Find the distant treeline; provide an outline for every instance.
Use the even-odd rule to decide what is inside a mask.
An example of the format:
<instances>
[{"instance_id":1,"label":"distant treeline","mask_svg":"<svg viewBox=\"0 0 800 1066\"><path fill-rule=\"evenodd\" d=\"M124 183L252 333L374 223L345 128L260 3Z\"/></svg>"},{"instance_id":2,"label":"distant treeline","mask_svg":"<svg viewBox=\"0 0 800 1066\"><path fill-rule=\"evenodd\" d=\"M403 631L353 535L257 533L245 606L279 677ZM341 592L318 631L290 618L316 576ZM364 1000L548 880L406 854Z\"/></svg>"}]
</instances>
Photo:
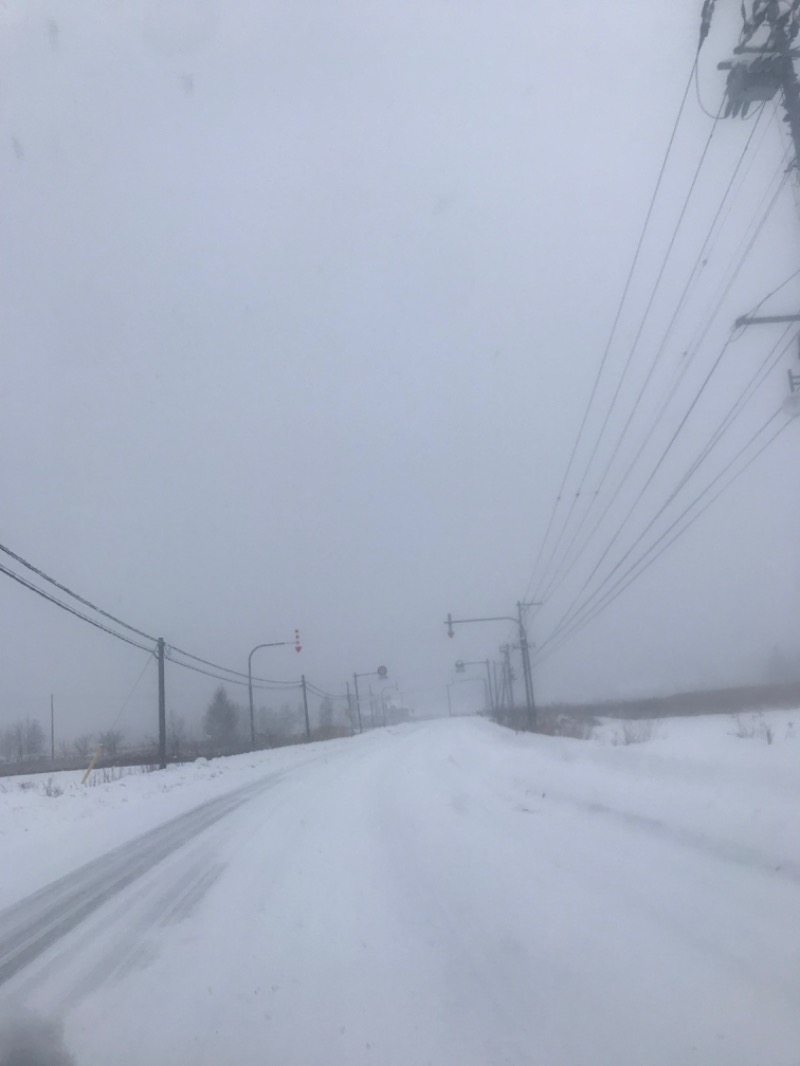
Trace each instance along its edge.
<instances>
[{"instance_id":1,"label":"distant treeline","mask_svg":"<svg viewBox=\"0 0 800 1066\"><path fill-rule=\"evenodd\" d=\"M749 710L791 708L800 707L800 680L781 684L764 684L685 692L671 695L611 700L573 704L553 704L541 708L544 715L562 714L620 718L653 718L709 714L738 713Z\"/></svg>"}]
</instances>

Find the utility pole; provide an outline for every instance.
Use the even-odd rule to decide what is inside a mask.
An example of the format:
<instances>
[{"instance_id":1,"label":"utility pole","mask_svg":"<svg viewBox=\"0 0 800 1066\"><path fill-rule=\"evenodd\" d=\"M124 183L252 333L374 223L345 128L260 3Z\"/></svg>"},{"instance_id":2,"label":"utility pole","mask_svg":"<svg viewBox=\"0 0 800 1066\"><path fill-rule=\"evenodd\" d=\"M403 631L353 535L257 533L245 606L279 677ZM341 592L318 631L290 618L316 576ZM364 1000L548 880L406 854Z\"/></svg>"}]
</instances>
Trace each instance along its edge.
<instances>
[{"instance_id":1,"label":"utility pole","mask_svg":"<svg viewBox=\"0 0 800 1066\"><path fill-rule=\"evenodd\" d=\"M388 672L386 666L380 666L377 671L372 671L360 673L354 672L355 695L359 726L359 732L363 734L363 725L358 684L359 677L378 677L383 681L387 678ZM370 685L370 703L373 729L374 727L374 712L372 709L372 691Z\"/></svg>"},{"instance_id":2,"label":"utility pole","mask_svg":"<svg viewBox=\"0 0 800 1066\"><path fill-rule=\"evenodd\" d=\"M164 672L165 654L165 642L163 638L158 638L157 644L158 678L159 722L159 763L160 769L166 769L166 721L165 698L165 676Z\"/></svg>"},{"instance_id":3,"label":"utility pole","mask_svg":"<svg viewBox=\"0 0 800 1066\"><path fill-rule=\"evenodd\" d=\"M519 645L522 650L523 665L526 681L525 685L528 726L531 730L535 728L536 716L533 694L532 680L530 676L530 663L528 657L528 641L521 610L530 604L518 604L518 613L517 617L505 616L497 616L461 619L453 619L450 613L444 623L448 628L448 636L454 637L454 626L471 623L500 622L511 622L518 628L519 640Z\"/></svg>"},{"instance_id":4,"label":"utility pole","mask_svg":"<svg viewBox=\"0 0 800 1066\"><path fill-rule=\"evenodd\" d=\"M541 605L537 602L526 602L518 601L516 605L518 614L518 619L522 656L522 661L527 705L529 713L529 728L534 729L536 722L536 712L533 687L532 671L530 657L530 648L527 636L523 613L526 608Z\"/></svg>"},{"instance_id":5,"label":"utility pole","mask_svg":"<svg viewBox=\"0 0 800 1066\"><path fill-rule=\"evenodd\" d=\"M358 674L354 672L355 701L359 728L359 733L363 733L363 725L361 713L358 683Z\"/></svg>"},{"instance_id":6,"label":"utility pole","mask_svg":"<svg viewBox=\"0 0 800 1066\"><path fill-rule=\"evenodd\" d=\"M51 761L55 762L55 742L54 719L54 698L51 693L50 702L51 734Z\"/></svg>"},{"instance_id":7,"label":"utility pole","mask_svg":"<svg viewBox=\"0 0 800 1066\"><path fill-rule=\"evenodd\" d=\"M348 714L350 721L351 729L354 729L353 710L352 699L350 690L349 681L346 684L346 688L348 708Z\"/></svg>"},{"instance_id":8,"label":"utility pole","mask_svg":"<svg viewBox=\"0 0 800 1066\"><path fill-rule=\"evenodd\" d=\"M793 3L784 5L778 0L752 0L749 15L743 2L742 7L743 24L738 45L732 50L736 56L755 57L726 61L718 64L718 69L728 71L726 117L740 115L745 118L752 103L764 105L780 91L785 114L784 118L793 141L794 157L791 168L797 171L800 158L800 86L793 61L800 57L800 51L793 46L800 30L800 5ZM743 315L735 321L736 328L754 325L800 322L800 313L771 315ZM789 369L790 400L796 405L800 397L800 375ZM703 8L701 43L707 31L716 0L706 0ZM757 36L761 43L752 43Z\"/></svg>"},{"instance_id":9,"label":"utility pole","mask_svg":"<svg viewBox=\"0 0 800 1066\"><path fill-rule=\"evenodd\" d=\"M511 644L505 644L501 646L500 650L504 657L503 670L503 691L505 695L507 685L508 697L508 711L513 714L514 704L513 683L514 677L511 664Z\"/></svg>"},{"instance_id":10,"label":"utility pole","mask_svg":"<svg viewBox=\"0 0 800 1066\"><path fill-rule=\"evenodd\" d=\"M311 742L311 735L309 714L307 694L307 688L305 675L301 675L301 683L303 699L306 736L307 742Z\"/></svg>"}]
</instances>

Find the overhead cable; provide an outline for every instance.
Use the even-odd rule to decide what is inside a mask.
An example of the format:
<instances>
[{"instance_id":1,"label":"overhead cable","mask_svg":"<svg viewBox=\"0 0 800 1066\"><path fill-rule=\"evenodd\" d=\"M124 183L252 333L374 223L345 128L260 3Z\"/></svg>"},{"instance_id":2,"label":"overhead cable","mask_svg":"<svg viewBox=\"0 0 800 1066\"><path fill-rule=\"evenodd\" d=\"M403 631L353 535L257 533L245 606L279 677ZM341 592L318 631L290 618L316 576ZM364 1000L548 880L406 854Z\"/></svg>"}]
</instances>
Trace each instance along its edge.
<instances>
[{"instance_id":1,"label":"overhead cable","mask_svg":"<svg viewBox=\"0 0 800 1066\"><path fill-rule=\"evenodd\" d=\"M708 135L677 219L675 223L647 302L614 392L604 418L589 453L587 462L573 498L573 502L560 536L563 537L576 504L583 491L587 479L619 399L623 386L633 362L643 332L657 295L684 219L693 195L717 126L715 121ZM560 541L556 541L556 548L551 554L550 562L545 567L545 575L557 553ZM534 599L541 598L544 578L540 581ZM612 456L612 463L616 454L616 450ZM627 424L619 444L627 428Z\"/></svg>"},{"instance_id":2,"label":"overhead cable","mask_svg":"<svg viewBox=\"0 0 800 1066\"><path fill-rule=\"evenodd\" d=\"M1 551L52 585L102 616L130 631L148 640L155 642L156 638L100 608L66 586L62 584L4 545L0 544Z\"/></svg>"},{"instance_id":3,"label":"overhead cable","mask_svg":"<svg viewBox=\"0 0 800 1066\"><path fill-rule=\"evenodd\" d=\"M649 426L644 439L639 445L617 488L570 563L559 579L552 582L549 591L551 596L574 569L578 561L592 541L607 516L621 489L640 460L673 399L680 384L688 371L714 322L788 180L788 175L784 174L739 256L738 261L704 326L697 339L693 342L689 356L684 358L670 391L660 410ZM723 346L693 403L639 495L612 539L601 560L606 556L634 512L649 485L681 431L704 389L719 366L726 351L736 336L732 332ZM580 595L599 567L598 563L581 591ZM790 278L775 291L787 284Z\"/></svg>"},{"instance_id":4,"label":"overhead cable","mask_svg":"<svg viewBox=\"0 0 800 1066\"><path fill-rule=\"evenodd\" d=\"M611 349L641 252L684 110L691 87L697 61L696 57L690 71L668 141L635 250L615 313L610 331L568 461L555 499L550 512L549 520L534 563L533 571L523 598L527 599L538 578L539 567L554 523L555 517L573 466Z\"/></svg>"},{"instance_id":5,"label":"overhead cable","mask_svg":"<svg viewBox=\"0 0 800 1066\"><path fill-rule=\"evenodd\" d=\"M174 664L184 668L216 679L222 682L247 687L249 683L248 680L241 680L237 678L224 676L220 673L211 671L199 666L173 658L167 648L167 658ZM284 690L300 688L300 681L284 681L268 682L263 679L253 678L253 687L263 690Z\"/></svg>"},{"instance_id":6,"label":"overhead cable","mask_svg":"<svg viewBox=\"0 0 800 1066\"><path fill-rule=\"evenodd\" d=\"M737 162L696 258L694 264L645 377L622 430L618 436L612 452L606 462L600 479L580 520L554 569L548 584L540 590L536 597L547 601L563 570L612 469L620 450L666 348L667 344L688 296L701 270L708 260L710 242L726 203L730 195L757 128L754 126ZM652 295L632 347L626 370L640 337L645 320L652 304ZM619 482L609 504L613 503L626 480L626 476ZM636 458L641 453L641 449L637 449Z\"/></svg>"},{"instance_id":7,"label":"overhead cable","mask_svg":"<svg viewBox=\"0 0 800 1066\"><path fill-rule=\"evenodd\" d=\"M794 419L788 417L748 460L746 464L717 491L694 516L665 543L666 539L694 507L703 500L710 490L736 463L758 438L781 414L780 408L766 421L715 477L672 523L639 557L606 593L600 602L591 606L588 600L581 610L587 612L582 618L574 617L564 631L558 634L554 633L540 645L535 657L537 662L548 656L542 654L549 645L554 651L603 611L636 580L703 514L759 457L785 430ZM650 554L662 545L655 555Z\"/></svg>"},{"instance_id":8,"label":"overhead cable","mask_svg":"<svg viewBox=\"0 0 800 1066\"><path fill-rule=\"evenodd\" d=\"M71 614L83 620L96 628L105 632L128 644L145 651L153 653L154 649L146 646L118 632L88 616L1 564L0 571L15 581Z\"/></svg>"}]
</instances>

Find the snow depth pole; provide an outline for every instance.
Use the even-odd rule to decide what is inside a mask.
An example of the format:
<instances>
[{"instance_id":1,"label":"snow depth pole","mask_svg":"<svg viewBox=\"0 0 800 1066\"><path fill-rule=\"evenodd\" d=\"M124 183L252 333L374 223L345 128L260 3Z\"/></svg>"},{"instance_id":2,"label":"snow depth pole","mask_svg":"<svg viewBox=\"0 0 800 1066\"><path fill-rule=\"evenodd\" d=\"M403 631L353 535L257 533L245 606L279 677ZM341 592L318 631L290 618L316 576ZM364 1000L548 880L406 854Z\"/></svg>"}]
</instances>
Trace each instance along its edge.
<instances>
[{"instance_id":1,"label":"snow depth pole","mask_svg":"<svg viewBox=\"0 0 800 1066\"><path fill-rule=\"evenodd\" d=\"M162 770L166 768L166 722L165 699L165 675L164 671L165 651L165 642L163 638L159 638L157 642L158 677L159 723L159 765Z\"/></svg>"},{"instance_id":2,"label":"snow depth pole","mask_svg":"<svg viewBox=\"0 0 800 1066\"><path fill-rule=\"evenodd\" d=\"M307 688L305 675L301 675L301 683L303 698L306 736L307 743L311 741L311 736L307 692Z\"/></svg>"}]
</instances>

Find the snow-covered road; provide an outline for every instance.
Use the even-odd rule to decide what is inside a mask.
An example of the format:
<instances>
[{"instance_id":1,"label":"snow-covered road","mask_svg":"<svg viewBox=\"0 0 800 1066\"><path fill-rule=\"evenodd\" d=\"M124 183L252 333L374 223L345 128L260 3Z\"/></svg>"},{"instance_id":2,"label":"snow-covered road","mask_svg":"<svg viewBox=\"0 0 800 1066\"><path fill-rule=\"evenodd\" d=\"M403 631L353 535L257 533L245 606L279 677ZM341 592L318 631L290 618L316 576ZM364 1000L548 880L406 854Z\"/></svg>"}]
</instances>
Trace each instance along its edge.
<instances>
[{"instance_id":1,"label":"snow-covered road","mask_svg":"<svg viewBox=\"0 0 800 1066\"><path fill-rule=\"evenodd\" d=\"M763 745L730 736L730 719L677 724L675 736L629 747L514 734L478 720L434 721L293 751L232 759L217 796L187 790L183 812L165 802L139 806L148 832L99 859L85 850L93 819L61 825L83 867L67 872L66 848L54 849L62 879L0 912L0 1009L10 1014L20 1006L64 1020L66 1041L79 1066L236 1062L238 1066L496 1066L677 1066L798 1066L800 1059L800 848L796 741ZM44 818L27 831L32 850L49 839ZM9 837L17 863L25 850Z\"/></svg>"}]
</instances>

